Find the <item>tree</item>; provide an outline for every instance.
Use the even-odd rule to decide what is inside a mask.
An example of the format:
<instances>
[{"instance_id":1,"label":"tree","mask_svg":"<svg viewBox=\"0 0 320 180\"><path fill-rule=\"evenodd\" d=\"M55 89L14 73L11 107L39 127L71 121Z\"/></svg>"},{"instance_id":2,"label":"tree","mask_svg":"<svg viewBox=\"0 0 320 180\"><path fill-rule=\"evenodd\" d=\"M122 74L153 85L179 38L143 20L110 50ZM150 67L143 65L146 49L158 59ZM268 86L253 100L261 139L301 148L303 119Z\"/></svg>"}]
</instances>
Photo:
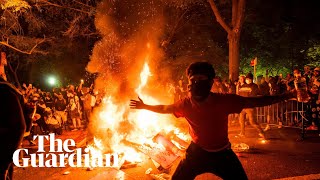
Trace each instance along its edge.
<instances>
[{"instance_id":1,"label":"tree","mask_svg":"<svg viewBox=\"0 0 320 180\"><path fill-rule=\"evenodd\" d=\"M211 62L218 70L219 75L227 76L225 73L228 65L225 60L225 53L223 48L214 40L215 36L221 36L221 32L214 31L211 29L216 29L217 24L211 23L212 19L210 15L211 10L209 6L205 6L199 3L194 3L192 4L188 4L184 7L176 6L170 6L166 5L164 8L165 26L164 24L162 47L165 53L165 58L160 62L162 67L171 67L172 77L176 80L180 79L185 74L185 70L188 65L196 60L203 60Z\"/></svg>"},{"instance_id":2,"label":"tree","mask_svg":"<svg viewBox=\"0 0 320 180\"><path fill-rule=\"evenodd\" d=\"M311 47L307 49L306 54L307 57L309 61L309 65L316 67L320 67L320 60L319 62L320 56L320 42L310 42L311 46L310 44Z\"/></svg>"},{"instance_id":3,"label":"tree","mask_svg":"<svg viewBox=\"0 0 320 180\"><path fill-rule=\"evenodd\" d=\"M239 75L239 66L240 58L239 54L240 50L240 36L243 23L244 19L245 5L246 0L232 0L232 17L231 24L229 25L222 16L220 12L217 7L216 3L212 0L208 0L210 4L212 11L213 11L217 21L227 33L228 34L229 50L229 78L233 81L237 79Z\"/></svg>"},{"instance_id":4,"label":"tree","mask_svg":"<svg viewBox=\"0 0 320 180\"><path fill-rule=\"evenodd\" d=\"M0 22L0 49L8 54L8 70L13 75L11 79L19 88L20 84L18 76L29 77L30 71L25 71L32 68L33 64L38 61L47 61L53 57L58 57L60 53L57 49L59 47L60 51L68 46L69 42L85 40L83 37L96 40L98 35L98 34L94 27L94 17L96 1L88 0L72 0L68 1L62 0L39 0L35 1L31 0L0 0L1 7L0 12L1 17Z\"/></svg>"},{"instance_id":5,"label":"tree","mask_svg":"<svg viewBox=\"0 0 320 180\"><path fill-rule=\"evenodd\" d=\"M257 75L265 75L266 69L269 69L269 75L275 76L275 75L291 73L294 67L298 67L302 69L304 65L316 66L320 56L316 57L317 51L317 45L320 41L319 36L320 25L316 23L312 23L314 19L319 19L320 15L315 12L317 8L317 1L268 1L258 0L246 5L246 22L243 26L241 36L240 51L241 56L240 61L241 72L244 74L254 69L248 65L253 57L258 57Z\"/></svg>"}]
</instances>

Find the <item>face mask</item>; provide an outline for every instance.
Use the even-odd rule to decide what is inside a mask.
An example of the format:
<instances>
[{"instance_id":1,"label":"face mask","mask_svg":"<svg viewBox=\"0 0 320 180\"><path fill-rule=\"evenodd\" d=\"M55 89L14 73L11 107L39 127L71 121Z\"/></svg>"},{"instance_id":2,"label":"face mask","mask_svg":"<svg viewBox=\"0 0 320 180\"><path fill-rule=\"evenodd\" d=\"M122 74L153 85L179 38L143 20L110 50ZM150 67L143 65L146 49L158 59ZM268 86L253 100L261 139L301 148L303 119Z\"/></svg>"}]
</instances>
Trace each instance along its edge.
<instances>
[{"instance_id":1,"label":"face mask","mask_svg":"<svg viewBox=\"0 0 320 180\"><path fill-rule=\"evenodd\" d=\"M252 80L251 79L247 79L244 81L248 84L251 84L252 82Z\"/></svg>"},{"instance_id":2,"label":"face mask","mask_svg":"<svg viewBox=\"0 0 320 180\"><path fill-rule=\"evenodd\" d=\"M201 101L205 99L210 93L211 88L211 84L209 80L200 80L198 81L192 82L189 86L188 84L188 89L191 94L191 96L195 98L195 100Z\"/></svg>"}]
</instances>

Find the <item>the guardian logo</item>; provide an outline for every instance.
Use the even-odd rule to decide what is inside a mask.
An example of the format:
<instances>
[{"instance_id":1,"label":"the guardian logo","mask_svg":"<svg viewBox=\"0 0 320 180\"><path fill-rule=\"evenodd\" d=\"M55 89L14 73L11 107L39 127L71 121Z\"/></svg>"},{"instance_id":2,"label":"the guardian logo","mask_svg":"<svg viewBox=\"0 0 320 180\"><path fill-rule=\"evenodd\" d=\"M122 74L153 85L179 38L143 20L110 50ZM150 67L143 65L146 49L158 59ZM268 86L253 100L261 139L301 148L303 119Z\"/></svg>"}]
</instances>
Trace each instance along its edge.
<instances>
[{"instance_id":1,"label":"the guardian logo","mask_svg":"<svg viewBox=\"0 0 320 180\"><path fill-rule=\"evenodd\" d=\"M14 152L13 157L13 163L18 167L66 167L67 164L71 167L118 167L119 163L119 157L117 153L111 154L98 154L92 153L89 148L85 148L84 151L86 153L82 153L82 148L78 148L74 149L75 145L75 141L72 139L66 139L63 143L61 139L55 139L55 134L51 134L47 135L37 135L33 137L34 140L38 138L38 148L37 153L29 154L28 149L18 149ZM50 141L49 147L49 151L47 153L44 149L44 143L45 139ZM31 156L27 158L21 157L21 153ZM54 144L57 143L57 146Z\"/></svg>"}]
</instances>

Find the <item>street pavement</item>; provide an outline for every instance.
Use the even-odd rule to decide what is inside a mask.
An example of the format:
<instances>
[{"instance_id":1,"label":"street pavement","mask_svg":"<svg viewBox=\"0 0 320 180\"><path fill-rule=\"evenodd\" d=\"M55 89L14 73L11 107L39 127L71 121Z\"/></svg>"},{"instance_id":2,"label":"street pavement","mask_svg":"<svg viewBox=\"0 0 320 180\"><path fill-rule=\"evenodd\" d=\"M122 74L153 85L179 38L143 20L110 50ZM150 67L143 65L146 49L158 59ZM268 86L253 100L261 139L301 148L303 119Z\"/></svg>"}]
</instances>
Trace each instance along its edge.
<instances>
[{"instance_id":1,"label":"street pavement","mask_svg":"<svg viewBox=\"0 0 320 180\"><path fill-rule=\"evenodd\" d=\"M308 131L304 140L299 139L301 129L291 128L280 128L271 125L272 129L266 132L266 141L259 140L257 131L250 127L246 129L246 138L238 138L234 137L240 132L237 126L229 127L229 137L232 144L246 143L251 148L246 152L239 152L237 154L247 174L249 179L257 180L272 179L320 179L320 138L318 132L312 131ZM120 170L112 168L96 168L90 171L85 168L73 168L69 167L63 168L21 168L15 167L14 174L14 180L36 179L42 180L49 179L59 180L70 179L91 179L95 180L104 179L127 179L131 180L140 179L153 179L150 175L145 174L147 169L152 168L154 173L164 172L158 170L150 158L144 157L143 162L134 167ZM85 144L85 131L76 131L74 132L65 132L65 134L55 138L66 139L70 138L75 139L77 144ZM203 174L196 178L197 180L212 179L218 178L210 174ZM167 173L172 174L178 164L177 160ZM24 142L24 147L37 149L37 146L28 146L28 142Z\"/></svg>"}]
</instances>

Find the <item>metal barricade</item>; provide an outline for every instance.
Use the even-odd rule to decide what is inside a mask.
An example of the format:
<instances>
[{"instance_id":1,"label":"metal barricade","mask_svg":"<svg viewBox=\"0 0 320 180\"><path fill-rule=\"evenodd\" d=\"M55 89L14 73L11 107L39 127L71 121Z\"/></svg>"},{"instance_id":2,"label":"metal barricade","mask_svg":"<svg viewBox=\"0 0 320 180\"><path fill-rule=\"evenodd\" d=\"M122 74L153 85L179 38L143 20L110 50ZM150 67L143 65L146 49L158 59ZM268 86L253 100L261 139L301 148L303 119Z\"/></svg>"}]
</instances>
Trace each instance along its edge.
<instances>
[{"instance_id":1,"label":"metal barricade","mask_svg":"<svg viewBox=\"0 0 320 180\"><path fill-rule=\"evenodd\" d=\"M307 121L309 120L306 117L307 104L291 100L284 102L282 102L268 106L256 108L256 117L258 122L260 123L264 123L282 126L284 126L302 128L302 120Z\"/></svg>"}]
</instances>

